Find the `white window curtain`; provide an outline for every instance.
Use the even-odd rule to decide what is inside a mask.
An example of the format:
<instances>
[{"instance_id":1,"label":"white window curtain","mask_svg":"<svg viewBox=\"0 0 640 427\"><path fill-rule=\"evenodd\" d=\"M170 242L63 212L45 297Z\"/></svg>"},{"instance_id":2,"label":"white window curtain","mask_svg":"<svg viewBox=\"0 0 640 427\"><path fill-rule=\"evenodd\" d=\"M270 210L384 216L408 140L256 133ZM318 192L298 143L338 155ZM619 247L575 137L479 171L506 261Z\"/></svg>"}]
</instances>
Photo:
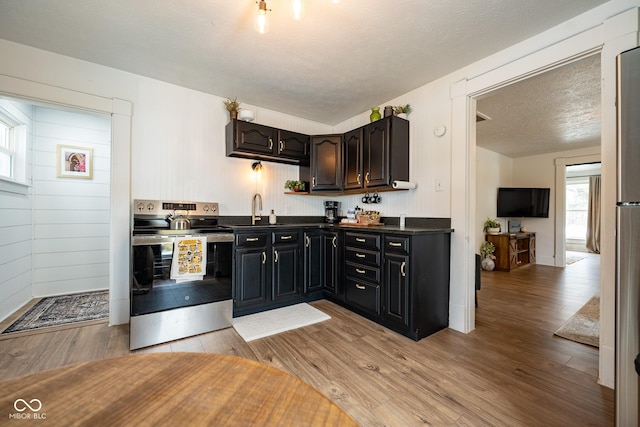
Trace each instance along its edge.
<instances>
[{"instance_id":1,"label":"white window curtain","mask_svg":"<svg viewBox=\"0 0 640 427\"><path fill-rule=\"evenodd\" d=\"M601 176L589 176L589 200L587 216L587 223L586 246L589 251L593 253L600 253L601 207L601 184Z\"/></svg>"}]
</instances>

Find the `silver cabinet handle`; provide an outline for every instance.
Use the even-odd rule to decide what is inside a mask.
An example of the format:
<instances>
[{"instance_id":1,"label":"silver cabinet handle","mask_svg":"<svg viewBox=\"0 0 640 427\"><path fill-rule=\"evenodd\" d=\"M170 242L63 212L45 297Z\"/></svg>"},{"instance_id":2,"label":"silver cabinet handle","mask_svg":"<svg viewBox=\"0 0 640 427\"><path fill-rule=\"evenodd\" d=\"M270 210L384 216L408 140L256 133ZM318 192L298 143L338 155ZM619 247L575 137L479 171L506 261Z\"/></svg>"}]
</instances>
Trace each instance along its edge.
<instances>
[{"instance_id":1,"label":"silver cabinet handle","mask_svg":"<svg viewBox=\"0 0 640 427\"><path fill-rule=\"evenodd\" d=\"M366 241L366 239L362 238L356 238L355 240L358 242L365 243Z\"/></svg>"},{"instance_id":2,"label":"silver cabinet handle","mask_svg":"<svg viewBox=\"0 0 640 427\"><path fill-rule=\"evenodd\" d=\"M366 288L366 287L362 285L356 284L356 288L360 290L365 290Z\"/></svg>"},{"instance_id":3,"label":"silver cabinet handle","mask_svg":"<svg viewBox=\"0 0 640 427\"><path fill-rule=\"evenodd\" d=\"M357 184L360 185L361 183L361 175L362 174L358 173L357 178Z\"/></svg>"},{"instance_id":4,"label":"silver cabinet handle","mask_svg":"<svg viewBox=\"0 0 640 427\"><path fill-rule=\"evenodd\" d=\"M259 238L255 237L251 238L246 238L246 241L249 242L254 242L259 240Z\"/></svg>"},{"instance_id":5,"label":"silver cabinet handle","mask_svg":"<svg viewBox=\"0 0 640 427\"><path fill-rule=\"evenodd\" d=\"M266 264L266 252L263 251L262 254L262 264Z\"/></svg>"},{"instance_id":6,"label":"silver cabinet handle","mask_svg":"<svg viewBox=\"0 0 640 427\"><path fill-rule=\"evenodd\" d=\"M282 152L284 149L284 143L281 139L279 142L279 152Z\"/></svg>"},{"instance_id":7,"label":"silver cabinet handle","mask_svg":"<svg viewBox=\"0 0 640 427\"><path fill-rule=\"evenodd\" d=\"M310 247L310 238L309 236L305 236L306 246L306 247Z\"/></svg>"},{"instance_id":8,"label":"silver cabinet handle","mask_svg":"<svg viewBox=\"0 0 640 427\"><path fill-rule=\"evenodd\" d=\"M334 236L332 240L332 244L334 248L337 248L336 242L337 238L337 236Z\"/></svg>"},{"instance_id":9,"label":"silver cabinet handle","mask_svg":"<svg viewBox=\"0 0 640 427\"><path fill-rule=\"evenodd\" d=\"M312 178L312 187L315 187L316 185L316 179L314 175Z\"/></svg>"},{"instance_id":10,"label":"silver cabinet handle","mask_svg":"<svg viewBox=\"0 0 640 427\"><path fill-rule=\"evenodd\" d=\"M368 185L370 182L370 175L368 171L365 176L365 180Z\"/></svg>"},{"instance_id":11,"label":"silver cabinet handle","mask_svg":"<svg viewBox=\"0 0 640 427\"><path fill-rule=\"evenodd\" d=\"M366 255L364 254L356 253L355 256L359 258L366 258Z\"/></svg>"},{"instance_id":12,"label":"silver cabinet handle","mask_svg":"<svg viewBox=\"0 0 640 427\"><path fill-rule=\"evenodd\" d=\"M268 139L269 143L269 149L272 150L273 148L273 142L272 138L270 138Z\"/></svg>"},{"instance_id":13,"label":"silver cabinet handle","mask_svg":"<svg viewBox=\"0 0 640 427\"><path fill-rule=\"evenodd\" d=\"M401 274L404 278L406 275L405 269L406 263L404 260L401 265L400 271L401 269Z\"/></svg>"},{"instance_id":14,"label":"silver cabinet handle","mask_svg":"<svg viewBox=\"0 0 640 427\"><path fill-rule=\"evenodd\" d=\"M366 271L361 269L356 268L355 271L360 274L366 274Z\"/></svg>"},{"instance_id":15,"label":"silver cabinet handle","mask_svg":"<svg viewBox=\"0 0 640 427\"><path fill-rule=\"evenodd\" d=\"M276 249L274 252L274 262L277 263L278 261L278 252Z\"/></svg>"},{"instance_id":16,"label":"silver cabinet handle","mask_svg":"<svg viewBox=\"0 0 640 427\"><path fill-rule=\"evenodd\" d=\"M288 240L292 239L292 236L290 235L286 236L281 236L281 238L279 239L284 240Z\"/></svg>"},{"instance_id":17,"label":"silver cabinet handle","mask_svg":"<svg viewBox=\"0 0 640 427\"><path fill-rule=\"evenodd\" d=\"M391 242L390 241L389 246L399 247L403 245L400 243L395 242Z\"/></svg>"}]
</instances>

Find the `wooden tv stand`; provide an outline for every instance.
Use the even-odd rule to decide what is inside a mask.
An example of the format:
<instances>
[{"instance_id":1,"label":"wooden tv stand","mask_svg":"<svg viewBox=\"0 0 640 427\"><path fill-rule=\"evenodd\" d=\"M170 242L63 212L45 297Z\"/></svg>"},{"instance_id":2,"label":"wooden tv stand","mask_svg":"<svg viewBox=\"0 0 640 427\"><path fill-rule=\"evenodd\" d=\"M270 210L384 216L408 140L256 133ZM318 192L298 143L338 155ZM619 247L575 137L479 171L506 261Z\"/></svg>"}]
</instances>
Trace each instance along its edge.
<instances>
[{"instance_id":1,"label":"wooden tv stand","mask_svg":"<svg viewBox=\"0 0 640 427\"><path fill-rule=\"evenodd\" d=\"M494 235L486 234L486 241L493 243L496 249L494 255L496 256L495 263L495 270L506 271L510 271L515 268L530 264L535 263L536 259L535 242L536 238L535 233L527 232L522 232L518 233L505 233Z\"/></svg>"}]
</instances>

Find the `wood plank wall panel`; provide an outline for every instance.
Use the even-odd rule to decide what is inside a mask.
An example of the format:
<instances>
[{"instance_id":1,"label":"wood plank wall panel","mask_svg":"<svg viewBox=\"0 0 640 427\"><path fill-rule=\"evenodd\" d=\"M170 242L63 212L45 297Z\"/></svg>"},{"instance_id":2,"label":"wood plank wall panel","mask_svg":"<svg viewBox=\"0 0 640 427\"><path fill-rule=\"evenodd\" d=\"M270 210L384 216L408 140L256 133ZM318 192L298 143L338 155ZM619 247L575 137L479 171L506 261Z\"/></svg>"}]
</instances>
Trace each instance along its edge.
<instances>
[{"instance_id":1,"label":"wood plank wall panel","mask_svg":"<svg viewBox=\"0 0 640 427\"><path fill-rule=\"evenodd\" d=\"M37 297L108 289L110 185L110 153L111 117L37 107L35 112L34 127L34 194L33 209L34 213L33 276L33 295ZM93 179L78 179L57 177L56 164L56 152L59 144L93 148Z\"/></svg>"},{"instance_id":2,"label":"wood plank wall panel","mask_svg":"<svg viewBox=\"0 0 640 427\"><path fill-rule=\"evenodd\" d=\"M0 320L4 319L31 299L32 266L32 201L31 192L27 188L27 194L20 194L0 191ZM27 184L31 184L31 165L32 127L33 107L27 104L6 100L0 100L0 105L9 113L27 125L27 163L26 168Z\"/></svg>"}]
</instances>

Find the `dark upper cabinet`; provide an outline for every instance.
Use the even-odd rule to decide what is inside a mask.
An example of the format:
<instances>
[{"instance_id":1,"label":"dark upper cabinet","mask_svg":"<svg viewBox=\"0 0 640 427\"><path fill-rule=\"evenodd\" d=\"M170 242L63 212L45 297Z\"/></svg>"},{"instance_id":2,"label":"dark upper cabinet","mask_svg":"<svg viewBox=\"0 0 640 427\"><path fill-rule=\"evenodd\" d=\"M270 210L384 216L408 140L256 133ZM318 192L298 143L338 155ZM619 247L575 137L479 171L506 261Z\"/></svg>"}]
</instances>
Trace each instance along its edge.
<instances>
[{"instance_id":1,"label":"dark upper cabinet","mask_svg":"<svg viewBox=\"0 0 640 427\"><path fill-rule=\"evenodd\" d=\"M344 190L390 188L393 180L409 180L409 122L395 116L390 116L344 134Z\"/></svg>"},{"instance_id":2,"label":"dark upper cabinet","mask_svg":"<svg viewBox=\"0 0 640 427\"><path fill-rule=\"evenodd\" d=\"M363 184L363 177L362 173L363 169L362 164L363 157L362 152L363 147L362 136L363 132L362 128L359 128L344 134L344 164L345 168L344 179L344 190L362 188Z\"/></svg>"},{"instance_id":3,"label":"dark upper cabinet","mask_svg":"<svg viewBox=\"0 0 640 427\"><path fill-rule=\"evenodd\" d=\"M278 130L277 145L277 155L281 157L285 157L289 159L296 159L300 161L300 164L307 165L309 164L309 154L310 136L304 134L283 130Z\"/></svg>"},{"instance_id":4,"label":"dark upper cabinet","mask_svg":"<svg viewBox=\"0 0 640 427\"><path fill-rule=\"evenodd\" d=\"M391 121L387 119L377 121L365 126L363 134L363 161L364 183L365 187L387 186L391 184L391 178L389 166L390 160L390 154L389 150Z\"/></svg>"},{"instance_id":5,"label":"dark upper cabinet","mask_svg":"<svg viewBox=\"0 0 640 427\"><path fill-rule=\"evenodd\" d=\"M311 137L310 176L311 185L310 192L325 191L337 191L342 190L342 135L321 135Z\"/></svg>"},{"instance_id":6,"label":"dark upper cabinet","mask_svg":"<svg viewBox=\"0 0 640 427\"><path fill-rule=\"evenodd\" d=\"M233 120L226 125L226 155L230 157L239 157L285 163L293 163L303 165L309 165L309 136L307 135L288 131L254 123L237 120Z\"/></svg>"}]
</instances>

